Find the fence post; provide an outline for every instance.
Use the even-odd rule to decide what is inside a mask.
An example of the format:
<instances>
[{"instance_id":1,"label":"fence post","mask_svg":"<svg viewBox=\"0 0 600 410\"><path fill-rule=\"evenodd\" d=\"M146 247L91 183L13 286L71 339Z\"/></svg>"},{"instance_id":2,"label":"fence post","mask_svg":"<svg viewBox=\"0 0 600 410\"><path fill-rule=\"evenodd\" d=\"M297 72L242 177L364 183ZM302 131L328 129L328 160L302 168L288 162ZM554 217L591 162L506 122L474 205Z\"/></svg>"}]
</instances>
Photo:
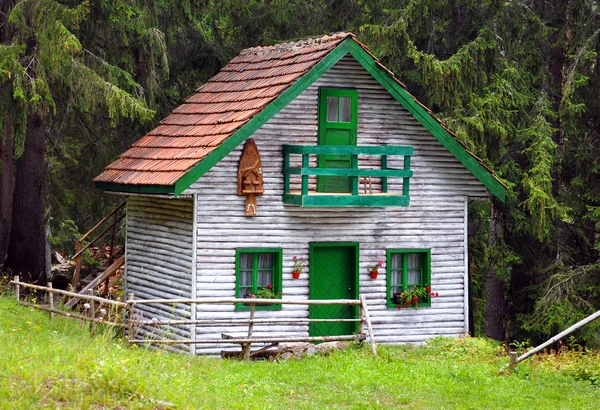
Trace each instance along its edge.
<instances>
[{"instance_id":1,"label":"fence post","mask_svg":"<svg viewBox=\"0 0 600 410\"><path fill-rule=\"evenodd\" d=\"M73 287L76 292L79 290L80 285L80 281L81 259L81 255L77 255L76 260L75 258L76 265L73 278ZM78 239L76 242L76 253L80 253L82 246L82 242Z\"/></svg>"},{"instance_id":2,"label":"fence post","mask_svg":"<svg viewBox=\"0 0 600 410\"><path fill-rule=\"evenodd\" d=\"M16 298L19 303L20 300L20 292L19 277L17 274L15 277L14 275L15 288Z\"/></svg>"},{"instance_id":3,"label":"fence post","mask_svg":"<svg viewBox=\"0 0 600 410\"><path fill-rule=\"evenodd\" d=\"M255 303L251 303L250 317L250 321L248 331L248 339L252 339L255 310ZM245 344L242 350L242 356L244 360L249 360L250 358L251 347L251 343L249 342Z\"/></svg>"},{"instance_id":4,"label":"fence post","mask_svg":"<svg viewBox=\"0 0 600 410\"><path fill-rule=\"evenodd\" d=\"M128 295L127 304L128 306L126 307L128 318L128 337L129 341L130 341L134 340L133 329L133 317L134 305L133 303L134 293L129 293Z\"/></svg>"},{"instance_id":5,"label":"fence post","mask_svg":"<svg viewBox=\"0 0 600 410\"><path fill-rule=\"evenodd\" d=\"M53 285L51 281L49 281L47 285L49 289L48 292L49 306L51 310L50 312L50 316L51 320L54 320L54 312L52 311L54 308L54 298Z\"/></svg>"},{"instance_id":6,"label":"fence post","mask_svg":"<svg viewBox=\"0 0 600 410\"><path fill-rule=\"evenodd\" d=\"M365 315L363 305L361 299L361 303L359 306L359 314L360 319L358 333L362 335L364 332L364 327Z\"/></svg>"},{"instance_id":7,"label":"fence post","mask_svg":"<svg viewBox=\"0 0 600 410\"><path fill-rule=\"evenodd\" d=\"M90 307L88 315L92 320L90 322L90 333L94 333L96 325L95 319L96 317L95 305L95 301L94 300L90 300ZM89 289L87 292L89 296L94 296L94 292L93 289Z\"/></svg>"},{"instance_id":8,"label":"fence post","mask_svg":"<svg viewBox=\"0 0 600 410\"><path fill-rule=\"evenodd\" d=\"M371 346L372 351L375 356L377 356L376 345L374 338L374 336L372 327L369 316L368 309L364 295L360 295L361 304L362 308L363 306L365 317L365 319L367 323L367 327L369 335Z\"/></svg>"},{"instance_id":9,"label":"fence post","mask_svg":"<svg viewBox=\"0 0 600 410\"><path fill-rule=\"evenodd\" d=\"M509 368L510 370L514 370L516 368L517 362L517 352L515 351L510 351L509 354L510 361Z\"/></svg>"}]
</instances>

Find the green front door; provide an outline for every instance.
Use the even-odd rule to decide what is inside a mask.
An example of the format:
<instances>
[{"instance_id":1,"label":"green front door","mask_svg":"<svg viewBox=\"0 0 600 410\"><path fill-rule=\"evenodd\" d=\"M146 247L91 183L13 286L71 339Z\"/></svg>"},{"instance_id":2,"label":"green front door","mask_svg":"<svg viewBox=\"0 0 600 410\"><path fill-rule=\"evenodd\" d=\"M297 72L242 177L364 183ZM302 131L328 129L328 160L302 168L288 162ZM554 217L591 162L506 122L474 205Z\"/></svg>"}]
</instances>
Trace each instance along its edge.
<instances>
[{"instance_id":1,"label":"green front door","mask_svg":"<svg viewBox=\"0 0 600 410\"><path fill-rule=\"evenodd\" d=\"M315 243L310 246L310 268L309 287L310 299L326 300L335 299L358 299L358 293L357 269L358 263L358 245L346 243ZM357 317L357 310L355 306L339 305L311 305L309 309L309 318L314 319L351 319ZM309 329L310 336L323 336L350 335L356 331L356 322L311 322Z\"/></svg>"},{"instance_id":2,"label":"green front door","mask_svg":"<svg viewBox=\"0 0 600 410\"><path fill-rule=\"evenodd\" d=\"M318 145L335 146L357 146L357 90L325 88L319 88L319 124ZM317 192L351 192L351 178L346 176L317 176ZM351 155L318 155L317 164L319 168L351 168Z\"/></svg>"}]
</instances>

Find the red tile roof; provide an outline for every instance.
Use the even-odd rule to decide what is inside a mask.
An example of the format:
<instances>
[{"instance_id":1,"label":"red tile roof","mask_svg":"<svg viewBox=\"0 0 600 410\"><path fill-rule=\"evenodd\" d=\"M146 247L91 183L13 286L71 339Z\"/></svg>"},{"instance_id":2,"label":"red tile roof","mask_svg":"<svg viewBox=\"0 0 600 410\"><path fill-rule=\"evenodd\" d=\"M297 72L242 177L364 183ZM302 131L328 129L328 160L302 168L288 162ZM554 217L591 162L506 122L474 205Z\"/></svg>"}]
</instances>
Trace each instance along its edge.
<instances>
[{"instance_id":1,"label":"red tile roof","mask_svg":"<svg viewBox=\"0 0 600 410\"><path fill-rule=\"evenodd\" d=\"M257 47L244 50L179 106L154 129L135 143L95 178L94 182L134 185L152 185L171 186L199 162L286 90L346 38L355 36L350 33L337 33L329 36L266 47Z\"/></svg>"},{"instance_id":2,"label":"red tile roof","mask_svg":"<svg viewBox=\"0 0 600 410\"><path fill-rule=\"evenodd\" d=\"M214 76L192 94L154 129L135 143L93 180L103 185L108 184L171 187L197 164L230 137L318 63L329 53L347 38L352 38L388 76L406 90L405 86L351 33L342 32L327 36L271 46L245 49ZM476 156L425 106L407 91L407 94L447 131L493 178L506 188L505 184Z\"/></svg>"}]
</instances>

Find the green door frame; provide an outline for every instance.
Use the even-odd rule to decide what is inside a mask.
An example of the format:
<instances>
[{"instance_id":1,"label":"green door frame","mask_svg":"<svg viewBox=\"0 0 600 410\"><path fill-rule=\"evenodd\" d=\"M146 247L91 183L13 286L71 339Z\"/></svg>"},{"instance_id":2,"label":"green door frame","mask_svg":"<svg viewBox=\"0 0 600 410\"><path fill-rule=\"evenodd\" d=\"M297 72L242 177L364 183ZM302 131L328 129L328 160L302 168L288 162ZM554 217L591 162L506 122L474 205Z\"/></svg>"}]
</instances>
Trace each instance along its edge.
<instances>
[{"instance_id":1,"label":"green door frame","mask_svg":"<svg viewBox=\"0 0 600 410\"><path fill-rule=\"evenodd\" d=\"M359 263L360 247L358 242L309 242L309 262L313 260L314 250L315 248L324 247L350 247L354 248L355 256L354 266L355 264L353 275L354 277L352 281L353 285L353 298L359 300ZM309 266L309 299L311 299L311 295L314 291L314 283L310 278L310 264ZM353 314L353 318L358 318L359 314L359 309L356 305L352 307ZM357 332L359 323L355 321L354 332ZM312 318L309 310L309 318Z\"/></svg>"}]
</instances>

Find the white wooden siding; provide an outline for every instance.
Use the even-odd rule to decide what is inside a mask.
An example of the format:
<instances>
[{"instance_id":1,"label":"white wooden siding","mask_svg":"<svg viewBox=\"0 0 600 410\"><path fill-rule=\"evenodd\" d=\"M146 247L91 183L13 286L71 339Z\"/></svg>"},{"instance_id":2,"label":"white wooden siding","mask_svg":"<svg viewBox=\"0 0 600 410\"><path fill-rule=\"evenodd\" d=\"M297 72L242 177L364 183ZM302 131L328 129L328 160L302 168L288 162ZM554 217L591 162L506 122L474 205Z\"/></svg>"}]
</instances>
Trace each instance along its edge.
<instances>
[{"instance_id":1,"label":"white wooden siding","mask_svg":"<svg viewBox=\"0 0 600 410\"><path fill-rule=\"evenodd\" d=\"M126 273L125 280L126 294L133 292L135 299L168 298L190 298L192 294L193 224L193 201L189 199L167 199L139 196L130 196L127 200L127 211ZM137 305L134 314L137 318L150 319L155 318L173 319L191 318L189 305ZM137 338L190 338L191 326L162 326L158 328L148 326L136 329ZM190 351L190 346L178 345L175 350Z\"/></svg>"},{"instance_id":2,"label":"white wooden siding","mask_svg":"<svg viewBox=\"0 0 600 410\"><path fill-rule=\"evenodd\" d=\"M264 173L265 195L257 197L258 217L244 217L245 198L237 195L237 167L243 143L196 182L185 193L197 195L197 278L197 297L233 297L235 290L235 249L240 247L283 248L283 298L308 299L309 266L298 281L291 278L292 259L294 255L308 259L309 242L358 242L360 246L360 293L366 296L374 326L376 341L381 343L424 342L427 338L439 335L455 336L463 333L466 325L465 308L465 197L486 197L488 193L484 186L393 98L351 57L345 57L310 87L253 135L260 152ZM416 149L410 165L415 175L410 180L410 207L367 208L304 208L283 204L282 144L316 145L317 139L317 94L320 86L335 87L354 87L359 90L358 146L409 145ZM386 249L431 248L432 289L440 294L428 308L398 310L386 308L386 276L384 267L377 280L370 279L367 269L381 259L385 261ZM235 312L233 306L198 305L197 319L215 318L248 317L249 312ZM308 335L308 325L273 326L260 324L254 327L255 334ZM308 307L284 305L281 311L256 313L256 317L307 318ZM219 338L222 332L247 332L247 327L197 326L197 338ZM223 347L198 345L197 353L218 354ZM399 180L390 180L390 191L399 189Z\"/></svg>"}]
</instances>

